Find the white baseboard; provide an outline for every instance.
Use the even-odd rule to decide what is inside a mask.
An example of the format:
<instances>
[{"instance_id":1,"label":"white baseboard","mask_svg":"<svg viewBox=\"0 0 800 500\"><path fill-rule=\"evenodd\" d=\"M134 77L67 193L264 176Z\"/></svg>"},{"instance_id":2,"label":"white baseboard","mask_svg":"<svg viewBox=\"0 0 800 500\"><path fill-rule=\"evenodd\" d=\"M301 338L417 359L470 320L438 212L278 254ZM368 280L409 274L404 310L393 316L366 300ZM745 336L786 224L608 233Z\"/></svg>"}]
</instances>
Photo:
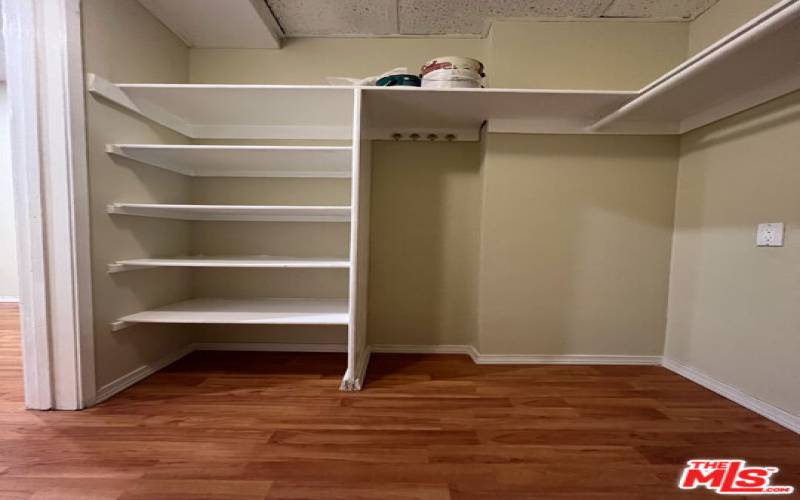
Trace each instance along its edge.
<instances>
[{"instance_id":1,"label":"white baseboard","mask_svg":"<svg viewBox=\"0 0 800 500\"><path fill-rule=\"evenodd\" d=\"M411 354L415 353L424 354L465 354L475 359L478 354L475 348L471 345L450 345L446 344L440 345L412 345L390 344L372 344L369 348L372 353L402 353Z\"/></svg>"},{"instance_id":2,"label":"white baseboard","mask_svg":"<svg viewBox=\"0 0 800 500\"><path fill-rule=\"evenodd\" d=\"M520 355L498 354L477 354L476 364L520 364L583 365L652 365L657 366L661 364L661 356L625 355L584 355L580 354L572 355Z\"/></svg>"},{"instance_id":3,"label":"white baseboard","mask_svg":"<svg viewBox=\"0 0 800 500\"><path fill-rule=\"evenodd\" d=\"M720 381L696 369L665 358L662 363L664 367L752 411L796 433L800 433L800 417L791 414L777 407L752 396L737 388Z\"/></svg>"},{"instance_id":4,"label":"white baseboard","mask_svg":"<svg viewBox=\"0 0 800 500\"><path fill-rule=\"evenodd\" d=\"M19 303L19 297L9 296L0 296L0 303Z\"/></svg>"},{"instance_id":5,"label":"white baseboard","mask_svg":"<svg viewBox=\"0 0 800 500\"><path fill-rule=\"evenodd\" d=\"M347 353L347 345L343 343L331 344L306 343L292 344L261 342L201 342L190 345L192 351L251 351L274 352L314 352Z\"/></svg>"},{"instance_id":6,"label":"white baseboard","mask_svg":"<svg viewBox=\"0 0 800 500\"><path fill-rule=\"evenodd\" d=\"M579 365L653 365L657 366L661 364L661 356L607 355L534 355L500 354L481 354L473 345L395 345L380 344L370 346L373 353L408 353L441 354L464 354L470 356L476 364L556 364Z\"/></svg>"},{"instance_id":7,"label":"white baseboard","mask_svg":"<svg viewBox=\"0 0 800 500\"><path fill-rule=\"evenodd\" d=\"M158 371L189 354L193 351L192 345L187 345L170 354L159 359L149 364L143 365L107 384L99 388L92 404L92 406L104 401Z\"/></svg>"}]
</instances>

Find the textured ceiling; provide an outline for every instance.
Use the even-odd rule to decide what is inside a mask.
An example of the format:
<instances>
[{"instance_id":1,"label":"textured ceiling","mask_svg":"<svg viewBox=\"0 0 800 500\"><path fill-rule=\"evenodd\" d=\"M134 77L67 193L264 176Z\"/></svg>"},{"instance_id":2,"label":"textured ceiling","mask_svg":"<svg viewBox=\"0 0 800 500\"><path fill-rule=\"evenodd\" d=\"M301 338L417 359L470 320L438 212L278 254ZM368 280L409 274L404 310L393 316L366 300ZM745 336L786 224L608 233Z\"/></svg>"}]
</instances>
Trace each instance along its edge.
<instances>
[{"instance_id":1,"label":"textured ceiling","mask_svg":"<svg viewBox=\"0 0 800 500\"><path fill-rule=\"evenodd\" d=\"M691 20L714 4L719 0L266 0L285 33L288 37L345 35L354 36L385 35L454 35L473 36L485 34L492 19L505 18L628 18L676 20Z\"/></svg>"}]
</instances>

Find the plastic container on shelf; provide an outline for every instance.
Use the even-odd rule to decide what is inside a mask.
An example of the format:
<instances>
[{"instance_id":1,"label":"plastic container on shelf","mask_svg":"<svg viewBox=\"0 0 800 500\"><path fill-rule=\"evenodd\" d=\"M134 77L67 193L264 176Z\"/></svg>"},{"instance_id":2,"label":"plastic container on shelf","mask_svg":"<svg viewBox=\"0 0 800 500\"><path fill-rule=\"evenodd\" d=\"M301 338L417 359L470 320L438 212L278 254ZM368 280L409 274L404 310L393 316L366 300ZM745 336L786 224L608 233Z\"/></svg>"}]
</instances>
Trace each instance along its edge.
<instances>
[{"instance_id":1,"label":"plastic container on shelf","mask_svg":"<svg viewBox=\"0 0 800 500\"><path fill-rule=\"evenodd\" d=\"M417 75L405 74L394 74L392 75L385 76L377 80L376 85L382 87L402 86L419 87L421 86L421 80Z\"/></svg>"}]
</instances>

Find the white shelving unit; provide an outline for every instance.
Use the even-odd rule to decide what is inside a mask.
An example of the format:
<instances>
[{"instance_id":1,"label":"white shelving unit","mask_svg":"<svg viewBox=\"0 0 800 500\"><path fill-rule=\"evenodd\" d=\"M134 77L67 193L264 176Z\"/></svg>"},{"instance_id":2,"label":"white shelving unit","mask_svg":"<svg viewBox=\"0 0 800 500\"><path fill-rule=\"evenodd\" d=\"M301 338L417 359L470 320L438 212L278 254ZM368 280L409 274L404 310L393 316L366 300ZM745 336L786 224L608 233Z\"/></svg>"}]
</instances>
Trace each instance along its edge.
<instances>
[{"instance_id":1,"label":"white shelving unit","mask_svg":"<svg viewBox=\"0 0 800 500\"><path fill-rule=\"evenodd\" d=\"M246 146L109 144L109 154L193 177L328 177L348 179L351 184L350 206L281 206L114 203L108 206L108 214L200 221L332 222L349 223L350 237L345 259L307 259L294 256L185 257L122 259L110 264L110 272L173 267L262 268L344 268L349 270L348 298L334 300L305 298L196 299L123 316L111 325L115 331L135 323L267 324L348 325L348 362L342 385L343 390L360 390L370 356L366 340L366 311L369 229L370 141L374 139L479 140L482 129L504 133L540 133L681 134L800 88L800 0L784 0L735 32L639 91L603 91L579 90L361 88L314 86L117 84L91 74L88 78L88 89L98 97L194 139L346 139L348 146Z\"/></svg>"},{"instance_id":2,"label":"white shelving unit","mask_svg":"<svg viewBox=\"0 0 800 500\"><path fill-rule=\"evenodd\" d=\"M275 299L271 298L245 299L201 298L181 302L124 316L112 324L112 330L117 331L139 323L206 324L289 325L345 325L349 324L348 303L347 299Z\"/></svg>"},{"instance_id":3,"label":"white shelving unit","mask_svg":"<svg viewBox=\"0 0 800 500\"><path fill-rule=\"evenodd\" d=\"M417 140L448 140L478 140L481 127L486 124L489 132L510 133L577 134L592 133L615 134L680 134L729 116L800 88L800 0L783 0L734 32L638 91L561 90L547 89L443 89L305 86L113 84L95 75L89 75L90 91L192 138L352 139L354 95L362 95L363 118L369 122L360 136L370 139L388 139L400 133L405 139L416 133Z\"/></svg>"},{"instance_id":4,"label":"white shelving unit","mask_svg":"<svg viewBox=\"0 0 800 500\"><path fill-rule=\"evenodd\" d=\"M347 145L232 145L108 144L105 152L115 157L193 177L207 177L340 179L350 183L355 193L349 205L224 205L115 202L107 206L107 213L112 216L132 216L195 221L241 221L295 223L325 222L349 224L351 246L334 251L345 258L256 255L213 256L199 255L120 259L109 264L109 273L168 268L265 269L344 269L350 274L348 297L335 299L306 297L197 298L125 315L112 322L111 331L119 331L136 324L153 323L348 326L348 345L365 346L365 336L357 343L352 342L364 327L366 300L366 260L353 257L359 251L351 245L365 246L368 239L365 225L352 224L353 214L366 212L368 201L360 181L360 89L306 86L114 84L91 74L88 79L89 90L99 97L192 139L250 139L343 140ZM342 383L343 390L360 390L365 364L364 356L349 355ZM363 266L360 280L354 280L356 265ZM360 368L355 367L356 360L363 362Z\"/></svg>"},{"instance_id":5,"label":"white shelving unit","mask_svg":"<svg viewBox=\"0 0 800 500\"><path fill-rule=\"evenodd\" d=\"M350 267L350 259L322 258L309 258L274 256L180 256L182 257L158 258L124 259L109 265L109 273L114 273L142 269L169 267L198 268L247 268L302 269L345 269Z\"/></svg>"},{"instance_id":6,"label":"white shelving unit","mask_svg":"<svg viewBox=\"0 0 800 500\"><path fill-rule=\"evenodd\" d=\"M248 205L206 205L115 203L107 206L107 212L111 214L160 218L195 221L261 221L284 222L350 222L350 207L344 206L270 206Z\"/></svg>"},{"instance_id":7,"label":"white shelving unit","mask_svg":"<svg viewBox=\"0 0 800 500\"><path fill-rule=\"evenodd\" d=\"M191 145L127 144L107 145L107 153L192 177L283 177L306 178L349 178L351 174L351 146L305 146Z\"/></svg>"}]
</instances>

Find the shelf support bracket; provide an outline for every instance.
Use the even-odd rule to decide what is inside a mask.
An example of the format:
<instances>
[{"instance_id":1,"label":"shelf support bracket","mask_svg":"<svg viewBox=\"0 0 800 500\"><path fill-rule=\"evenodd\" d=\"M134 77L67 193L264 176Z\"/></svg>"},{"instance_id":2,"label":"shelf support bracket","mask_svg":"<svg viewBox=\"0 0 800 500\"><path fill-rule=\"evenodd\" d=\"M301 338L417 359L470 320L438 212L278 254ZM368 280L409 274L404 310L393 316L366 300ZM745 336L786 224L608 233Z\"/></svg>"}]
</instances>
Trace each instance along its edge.
<instances>
[{"instance_id":1,"label":"shelf support bracket","mask_svg":"<svg viewBox=\"0 0 800 500\"><path fill-rule=\"evenodd\" d=\"M111 263L113 264L108 264L108 268L107 273L112 274L135 270L146 269L151 267L147 266L140 266L128 264L120 263Z\"/></svg>"},{"instance_id":2,"label":"shelf support bracket","mask_svg":"<svg viewBox=\"0 0 800 500\"><path fill-rule=\"evenodd\" d=\"M118 321L114 321L110 324L110 328L112 332L117 332L135 325L138 323L116 320Z\"/></svg>"}]
</instances>

